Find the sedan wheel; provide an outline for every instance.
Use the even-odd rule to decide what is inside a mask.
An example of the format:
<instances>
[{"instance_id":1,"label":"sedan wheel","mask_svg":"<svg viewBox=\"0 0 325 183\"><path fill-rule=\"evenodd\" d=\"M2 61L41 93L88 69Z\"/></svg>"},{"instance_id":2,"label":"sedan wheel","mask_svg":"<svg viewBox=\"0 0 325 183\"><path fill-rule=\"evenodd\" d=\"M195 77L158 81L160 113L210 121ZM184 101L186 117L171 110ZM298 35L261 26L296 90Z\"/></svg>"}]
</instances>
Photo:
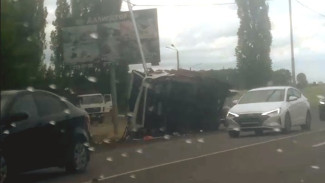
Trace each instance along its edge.
<instances>
[{"instance_id":1,"label":"sedan wheel","mask_svg":"<svg viewBox=\"0 0 325 183\"><path fill-rule=\"evenodd\" d=\"M289 133L291 130L291 119L289 114L287 113L285 117L284 128L282 129L283 133Z\"/></svg>"},{"instance_id":2,"label":"sedan wheel","mask_svg":"<svg viewBox=\"0 0 325 183\"><path fill-rule=\"evenodd\" d=\"M74 142L73 148L70 150L69 162L66 166L67 171L70 172L84 171L86 168L88 163L89 157L89 151L85 145L79 141L75 143Z\"/></svg>"},{"instance_id":3,"label":"sedan wheel","mask_svg":"<svg viewBox=\"0 0 325 183\"><path fill-rule=\"evenodd\" d=\"M6 162L3 156L0 155L0 183L4 183L6 179L8 174L8 170Z\"/></svg>"},{"instance_id":4,"label":"sedan wheel","mask_svg":"<svg viewBox=\"0 0 325 183\"><path fill-rule=\"evenodd\" d=\"M255 135L259 136L263 135L263 129L256 129L255 131Z\"/></svg>"},{"instance_id":5,"label":"sedan wheel","mask_svg":"<svg viewBox=\"0 0 325 183\"><path fill-rule=\"evenodd\" d=\"M87 151L88 151L84 145L80 143L79 143L75 145L74 159L76 166L76 170L80 170L84 169L87 165Z\"/></svg>"},{"instance_id":6,"label":"sedan wheel","mask_svg":"<svg viewBox=\"0 0 325 183\"><path fill-rule=\"evenodd\" d=\"M311 128L311 116L309 111L308 110L306 117L306 123L303 125L301 125L302 130L310 130Z\"/></svg>"}]
</instances>

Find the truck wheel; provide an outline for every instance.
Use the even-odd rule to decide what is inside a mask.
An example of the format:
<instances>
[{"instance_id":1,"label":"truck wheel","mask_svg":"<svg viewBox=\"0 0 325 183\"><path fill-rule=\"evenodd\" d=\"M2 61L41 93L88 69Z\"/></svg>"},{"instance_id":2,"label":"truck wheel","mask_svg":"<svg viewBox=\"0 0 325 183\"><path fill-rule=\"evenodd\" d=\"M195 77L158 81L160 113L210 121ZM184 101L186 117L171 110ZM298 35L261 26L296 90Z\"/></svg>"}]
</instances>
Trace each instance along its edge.
<instances>
[{"instance_id":1,"label":"truck wheel","mask_svg":"<svg viewBox=\"0 0 325 183\"><path fill-rule=\"evenodd\" d=\"M263 130L261 129L256 129L255 131L255 135L259 136L263 135Z\"/></svg>"},{"instance_id":2,"label":"truck wheel","mask_svg":"<svg viewBox=\"0 0 325 183\"><path fill-rule=\"evenodd\" d=\"M103 116L99 118L99 122L100 124L104 123L104 118L105 120L104 116Z\"/></svg>"},{"instance_id":3,"label":"truck wheel","mask_svg":"<svg viewBox=\"0 0 325 183\"><path fill-rule=\"evenodd\" d=\"M235 131L231 130L233 131L228 131L229 136L232 138L238 138L240 134L240 132L239 131Z\"/></svg>"}]
</instances>

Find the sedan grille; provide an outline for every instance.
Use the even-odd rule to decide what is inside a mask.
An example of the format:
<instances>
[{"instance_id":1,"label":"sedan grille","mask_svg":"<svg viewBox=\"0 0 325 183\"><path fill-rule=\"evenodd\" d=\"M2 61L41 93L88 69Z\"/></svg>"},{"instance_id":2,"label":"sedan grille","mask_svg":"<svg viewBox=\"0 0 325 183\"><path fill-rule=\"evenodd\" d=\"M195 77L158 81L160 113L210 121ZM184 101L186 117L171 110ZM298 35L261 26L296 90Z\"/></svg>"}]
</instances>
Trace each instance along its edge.
<instances>
[{"instance_id":1,"label":"sedan grille","mask_svg":"<svg viewBox=\"0 0 325 183\"><path fill-rule=\"evenodd\" d=\"M101 108L99 107L95 107L97 108L85 108L85 109L88 113L92 113L101 112Z\"/></svg>"},{"instance_id":2,"label":"sedan grille","mask_svg":"<svg viewBox=\"0 0 325 183\"><path fill-rule=\"evenodd\" d=\"M243 127L258 127L262 125L263 121L264 121L263 116L260 115L262 114L243 114L239 116L236 120L242 128Z\"/></svg>"}]
</instances>

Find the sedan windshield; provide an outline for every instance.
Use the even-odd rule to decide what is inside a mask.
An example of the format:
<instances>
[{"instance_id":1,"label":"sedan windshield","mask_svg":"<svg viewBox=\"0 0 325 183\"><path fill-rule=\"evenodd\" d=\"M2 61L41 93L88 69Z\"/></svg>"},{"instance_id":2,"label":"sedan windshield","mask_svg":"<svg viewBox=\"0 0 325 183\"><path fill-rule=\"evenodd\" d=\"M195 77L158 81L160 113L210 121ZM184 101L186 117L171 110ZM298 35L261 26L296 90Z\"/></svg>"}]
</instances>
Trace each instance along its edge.
<instances>
[{"instance_id":1,"label":"sedan windshield","mask_svg":"<svg viewBox=\"0 0 325 183\"><path fill-rule=\"evenodd\" d=\"M92 104L103 103L103 97L99 95L94 95L96 96L85 96L80 98L80 104Z\"/></svg>"},{"instance_id":2,"label":"sedan windshield","mask_svg":"<svg viewBox=\"0 0 325 183\"><path fill-rule=\"evenodd\" d=\"M284 99L285 90L283 89L279 89L275 90L264 90L250 91L245 94L241 99L239 102L239 104L256 103L272 102L276 102L283 101Z\"/></svg>"}]
</instances>

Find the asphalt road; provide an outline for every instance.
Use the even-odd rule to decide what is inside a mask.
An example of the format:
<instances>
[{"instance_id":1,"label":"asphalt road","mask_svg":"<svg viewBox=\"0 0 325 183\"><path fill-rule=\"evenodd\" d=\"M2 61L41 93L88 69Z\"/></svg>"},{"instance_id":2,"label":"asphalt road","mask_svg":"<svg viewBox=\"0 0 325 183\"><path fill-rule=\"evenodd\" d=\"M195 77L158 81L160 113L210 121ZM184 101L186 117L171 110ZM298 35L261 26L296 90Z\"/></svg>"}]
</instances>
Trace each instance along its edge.
<instances>
[{"instance_id":1,"label":"asphalt road","mask_svg":"<svg viewBox=\"0 0 325 183\"><path fill-rule=\"evenodd\" d=\"M128 144L123 144L110 148L105 148L94 152L88 169L85 173L73 174L67 174L61 169L54 168L31 172L18 176L14 182L79 183L88 182L117 183L144 183L148 182L155 183L189 183L193 182L248 183L256 182L271 183L291 182L304 183L310 182L315 183L325 183L325 122L320 122L317 115L317 112L313 112L313 117L312 130L307 132L301 131L299 127L293 129L290 134L285 135L274 132L267 133L262 136L256 136L252 133L243 133L240 138L236 139L229 138L225 130L211 133L202 133L191 135L154 140L150 142L140 142Z\"/></svg>"}]
</instances>

